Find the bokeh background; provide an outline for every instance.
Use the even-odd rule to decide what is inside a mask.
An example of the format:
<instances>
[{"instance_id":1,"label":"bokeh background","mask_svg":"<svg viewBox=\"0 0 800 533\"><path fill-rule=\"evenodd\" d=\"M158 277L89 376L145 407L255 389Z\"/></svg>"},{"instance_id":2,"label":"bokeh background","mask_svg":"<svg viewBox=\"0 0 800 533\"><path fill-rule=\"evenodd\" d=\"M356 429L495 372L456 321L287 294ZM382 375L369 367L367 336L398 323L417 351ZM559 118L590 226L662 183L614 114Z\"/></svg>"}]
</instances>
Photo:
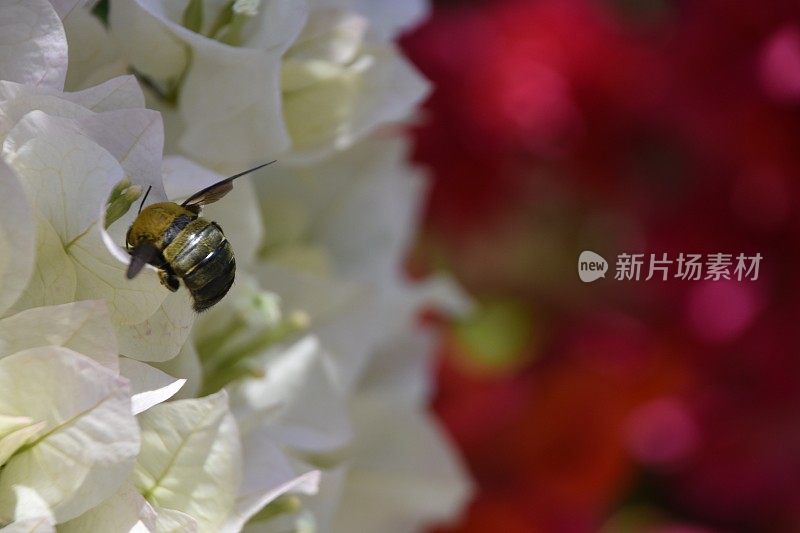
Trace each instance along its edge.
<instances>
[{"instance_id":1,"label":"bokeh background","mask_svg":"<svg viewBox=\"0 0 800 533\"><path fill-rule=\"evenodd\" d=\"M430 19L402 39L403 48L436 86L414 129L416 161L432 171L424 227L408 264L411 273L452 272L479 304L474 314L456 321L426 317L443 330L434 408L464 456L478 491L459 523L442 526L437 532L672 532L800 532L800 303L798 175L800 168L800 4L795 0L439 0ZM613 264L617 253L760 253L763 257L758 281L614 281L613 276L585 285L577 277L577 257L581 250L596 250Z\"/></svg>"}]
</instances>

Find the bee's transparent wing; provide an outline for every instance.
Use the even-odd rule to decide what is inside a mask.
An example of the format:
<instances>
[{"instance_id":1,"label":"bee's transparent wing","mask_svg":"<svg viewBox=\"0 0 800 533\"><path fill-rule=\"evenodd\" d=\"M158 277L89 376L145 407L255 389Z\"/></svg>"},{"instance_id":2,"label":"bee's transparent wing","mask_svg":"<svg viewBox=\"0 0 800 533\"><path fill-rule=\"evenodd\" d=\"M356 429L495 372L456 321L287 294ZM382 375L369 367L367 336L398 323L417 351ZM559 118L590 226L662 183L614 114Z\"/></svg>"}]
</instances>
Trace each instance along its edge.
<instances>
[{"instance_id":1,"label":"bee's transparent wing","mask_svg":"<svg viewBox=\"0 0 800 533\"><path fill-rule=\"evenodd\" d=\"M197 206L201 206L213 203L219 200L233 189L232 179L228 178L205 189L193 195L181 204L183 207Z\"/></svg>"},{"instance_id":2,"label":"bee's transparent wing","mask_svg":"<svg viewBox=\"0 0 800 533\"><path fill-rule=\"evenodd\" d=\"M225 179L206 188L196 193L190 197L181 204L183 207L200 206L211 204L219 200L232 190L234 180L240 177L271 164L275 162L274 160L255 167Z\"/></svg>"}]
</instances>

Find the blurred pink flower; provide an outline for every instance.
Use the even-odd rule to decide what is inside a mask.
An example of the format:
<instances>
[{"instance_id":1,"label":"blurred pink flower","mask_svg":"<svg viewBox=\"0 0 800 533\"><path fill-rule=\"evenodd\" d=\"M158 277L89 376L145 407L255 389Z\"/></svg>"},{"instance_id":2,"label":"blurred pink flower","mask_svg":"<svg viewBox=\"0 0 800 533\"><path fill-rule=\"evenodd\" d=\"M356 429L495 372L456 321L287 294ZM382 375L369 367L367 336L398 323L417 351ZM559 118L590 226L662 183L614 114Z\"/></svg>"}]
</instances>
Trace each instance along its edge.
<instances>
[{"instance_id":1,"label":"blurred pink flower","mask_svg":"<svg viewBox=\"0 0 800 533\"><path fill-rule=\"evenodd\" d=\"M733 341L750 325L757 316L761 306L759 287L756 282L748 281L741 282L733 280L705 281L699 282L690 288L687 298L686 310L688 325L697 337L703 341L715 343Z\"/></svg>"},{"instance_id":2,"label":"blurred pink flower","mask_svg":"<svg viewBox=\"0 0 800 533\"><path fill-rule=\"evenodd\" d=\"M800 99L800 28L796 25L787 25L774 33L765 44L760 59L760 69L761 81L765 90L769 96L782 103L797 103Z\"/></svg>"},{"instance_id":3,"label":"blurred pink flower","mask_svg":"<svg viewBox=\"0 0 800 533\"><path fill-rule=\"evenodd\" d=\"M688 407L679 397L664 397L652 401L636 409L628 418L625 429L627 444L632 455L644 464L653 464L674 463L684 458L695 449L698 439L698 429Z\"/></svg>"}]
</instances>

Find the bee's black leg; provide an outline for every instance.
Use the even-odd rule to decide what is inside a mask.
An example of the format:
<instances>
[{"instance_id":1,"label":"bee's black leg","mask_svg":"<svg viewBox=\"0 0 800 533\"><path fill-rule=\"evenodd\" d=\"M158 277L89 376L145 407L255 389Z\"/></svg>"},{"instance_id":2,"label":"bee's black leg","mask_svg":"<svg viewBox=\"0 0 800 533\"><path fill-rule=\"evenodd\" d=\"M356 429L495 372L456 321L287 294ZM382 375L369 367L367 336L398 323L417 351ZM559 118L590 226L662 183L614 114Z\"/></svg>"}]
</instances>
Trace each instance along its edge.
<instances>
[{"instance_id":1,"label":"bee's black leg","mask_svg":"<svg viewBox=\"0 0 800 533\"><path fill-rule=\"evenodd\" d=\"M180 285L179 279L173 274L164 270L159 270L159 278L162 284L172 292L175 292L179 289Z\"/></svg>"}]
</instances>

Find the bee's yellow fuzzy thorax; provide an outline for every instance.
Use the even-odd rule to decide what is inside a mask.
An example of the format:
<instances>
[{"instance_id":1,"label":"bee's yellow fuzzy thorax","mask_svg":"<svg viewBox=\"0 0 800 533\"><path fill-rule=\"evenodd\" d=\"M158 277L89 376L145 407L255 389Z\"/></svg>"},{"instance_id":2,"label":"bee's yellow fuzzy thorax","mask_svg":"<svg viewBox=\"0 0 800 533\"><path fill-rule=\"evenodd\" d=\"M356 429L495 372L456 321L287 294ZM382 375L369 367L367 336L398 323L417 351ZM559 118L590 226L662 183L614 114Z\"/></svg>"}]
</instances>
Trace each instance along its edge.
<instances>
[{"instance_id":1,"label":"bee's yellow fuzzy thorax","mask_svg":"<svg viewBox=\"0 0 800 533\"><path fill-rule=\"evenodd\" d=\"M143 241L147 241L151 242L160 248L163 237L168 229L179 216L187 216L191 218L196 218L196 214L173 202L163 202L150 205L143 209L131 226L128 238L128 243L133 246Z\"/></svg>"}]
</instances>

